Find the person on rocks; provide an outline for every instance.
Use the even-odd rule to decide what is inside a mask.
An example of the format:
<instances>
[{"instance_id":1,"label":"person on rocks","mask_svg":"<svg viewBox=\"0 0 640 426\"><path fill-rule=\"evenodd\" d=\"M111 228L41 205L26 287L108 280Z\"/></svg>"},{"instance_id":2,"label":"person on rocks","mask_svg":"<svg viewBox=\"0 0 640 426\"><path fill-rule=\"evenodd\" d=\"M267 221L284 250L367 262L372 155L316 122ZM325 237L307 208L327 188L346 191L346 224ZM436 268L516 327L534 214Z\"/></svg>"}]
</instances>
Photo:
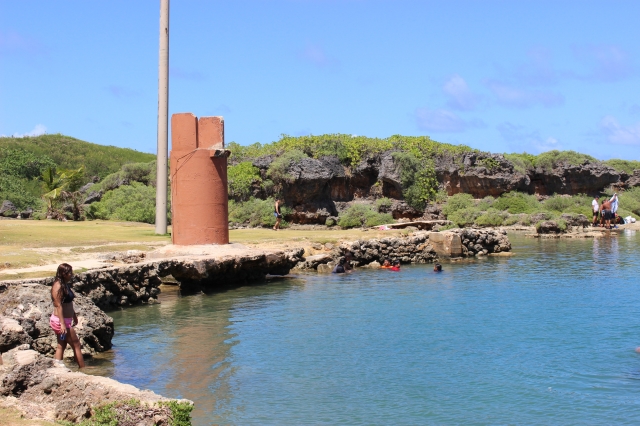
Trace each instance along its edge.
<instances>
[{"instance_id":1,"label":"person on rocks","mask_svg":"<svg viewBox=\"0 0 640 426\"><path fill-rule=\"evenodd\" d=\"M597 194L592 201L593 221L593 226L597 226L598 222L598 218L600 209L599 202L599 197Z\"/></svg>"},{"instance_id":2,"label":"person on rocks","mask_svg":"<svg viewBox=\"0 0 640 426\"><path fill-rule=\"evenodd\" d=\"M393 265L390 270L393 271L400 271L400 262L401 261L397 260L393 262Z\"/></svg>"},{"instance_id":3,"label":"person on rocks","mask_svg":"<svg viewBox=\"0 0 640 426\"><path fill-rule=\"evenodd\" d=\"M381 269L391 269L393 267L389 259L384 259L382 266L381 264Z\"/></svg>"},{"instance_id":4,"label":"person on rocks","mask_svg":"<svg viewBox=\"0 0 640 426\"><path fill-rule=\"evenodd\" d=\"M618 217L617 213L618 207L618 198L617 193L614 193L610 200L609 199L611 206L611 219L613 223L612 228L617 228Z\"/></svg>"},{"instance_id":5,"label":"person on rocks","mask_svg":"<svg viewBox=\"0 0 640 426\"><path fill-rule=\"evenodd\" d=\"M345 267L345 260L344 258L340 258L339 262L334 268L332 271L332 273L336 273L336 274L340 273L344 273L346 272Z\"/></svg>"},{"instance_id":6,"label":"person on rocks","mask_svg":"<svg viewBox=\"0 0 640 426\"><path fill-rule=\"evenodd\" d=\"M439 263L435 263L433 271L436 272L442 272L442 265Z\"/></svg>"},{"instance_id":7,"label":"person on rocks","mask_svg":"<svg viewBox=\"0 0 640 426\"><path fill-rule=\"evenodd\" d=\"M280 225L282 218L282 216L280 208L281 200L280 198L276 198L274 206L274 215L276 219L276 222L273 228L274 230L278 230L280 229Z\"/></svg>"},{"instance_id":8,"label":"person on rocks","mask_svg":"<svg viewBox=\"0 0 640 426\"><path fill-rule=\"evenodd\" d=\"M78 319L74 309L73 302L75 295L69 284L73 276L73 271L71 265L64 263L59 265L51 290L51 296L54 307L53 312L50 318L50 325L57 337L57 346L54 358L57 363L64 365L62 360L67 344L71 344L76 362L80 368L84 368L84 362L79 339L73 327L78 324Z\"/></svg>"}]
</instances>

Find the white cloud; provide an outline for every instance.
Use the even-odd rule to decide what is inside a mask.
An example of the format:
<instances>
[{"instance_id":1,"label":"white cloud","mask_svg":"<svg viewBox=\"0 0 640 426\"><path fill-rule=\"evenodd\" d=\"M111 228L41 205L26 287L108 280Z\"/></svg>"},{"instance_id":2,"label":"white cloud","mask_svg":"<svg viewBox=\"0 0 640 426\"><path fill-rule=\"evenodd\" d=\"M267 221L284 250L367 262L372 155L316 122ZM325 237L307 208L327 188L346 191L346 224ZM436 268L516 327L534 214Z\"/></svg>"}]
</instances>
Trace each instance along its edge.
<instances>
[{"instance_id":1,"label":"white cloud","mask_svg":"<svg viewBox=\"0 0 640 426\"><path fill-rule=\"evenodd\" d=\"M552 107L564 104L564 97L560 94L555 92L543 90L528 90L515 87L496 81L488 81L487 85L497 98L497 102L503 106L519 108L527 108L539 104L545 107Z\"/></svg>"},{"instance_id":2,"label":"white cloud","mask_svg":"<svg viewBox=\"0 0 640 426\"><path fill-rule=\"evenodd\" d=\"M122 86L115 85L111 85L107 87L107 91L117 98L129 98L139 96L140 92L137 90L129 88Z\"/></svg>"},{"instance_id":3,"label":"white cloud","mask_svg":"<svg viewBox=\"0 0 640 426\"><path fill-rule=\"evenodd\" d=\"M423 130L437 132L462 132L473 127L481 127L485 124L478 120L465 121L453 112L447 110L441 109L436 110L427 108L417 108L415 112L415 117L418 127Z\"/></svg>"},{"instance_id":4,"label":"white cloud","mask_svg":"<svg viewBox=\"0 0 640 426\"><path fill-rule=\"evenodd\" d=\"M632 145L640 145L640 122L627 127L620 125L618 121L612 116L605 116L600 123L601 129L608 141L613 144Z\"/></svg>"},{"instance_id":5,"label":"white cloud","mask_svg":"<svg viewBox=\"0 0 640 426\"><path fill-rule=\"evenodd\" d=\"M327 54L325 50L322 46L315 44L307 44L307 46L298 54L299 58L320 68L324 68L339 65L339 61L335 58Z\"/></svg>"},{"instance_id":6,"label":"white cloud","mask_svg":"<svg viewBox=\"0 0 640 426\"><path fill-rule=\"evenodd\" d=\"M478 97L471 92L465 80L459 75L455 74L444 84L442 89L449 98L448 104L451 108L464 111L469 111L474 110L478 102Z\"/></svg>"},{"instance_id":7,"label":"white cloud","mask_svg":"<svg viewBox=\"0 0 640 426\"><path fill-rule=\"evenodd\" d=\"M538 130L531 130L522 125L518 125L508 122L504 122L497 127L504 140L508 142L512 149L519 151L525 151L531 153L539 153L551 150L562 149L558 140L554 137L550 136L543 138Z\"/></svg>"},{"instance_id":8,"label":"white cloud","mask_svg":"<svg viewBox=\"0 0 640 426\"><path fill-rule=\"evenodd\" d=\"M45 126L41 124L37 124L34 128L34 129L29 132L23 133L17 133L17 132L12 135L12 137L18 138L39 136L45 134L47 130ZM8 137L5 135L0 135L0 137Z\"/></svg>"},{"instance_id":9,"label":"white cloud","mask_svg":"<svg viewBox=\"0 0 640 426\"><path fill-rule=\"evenodd\" d=\"M619 46L613 45L592 45L588 46L574 47L574 52L577 57L587 63L590 68L586 77L589 79L594 79L609 82L622 80L632 75L634 70L632 64L626 51Z\"/></svg>"}]
</instances>

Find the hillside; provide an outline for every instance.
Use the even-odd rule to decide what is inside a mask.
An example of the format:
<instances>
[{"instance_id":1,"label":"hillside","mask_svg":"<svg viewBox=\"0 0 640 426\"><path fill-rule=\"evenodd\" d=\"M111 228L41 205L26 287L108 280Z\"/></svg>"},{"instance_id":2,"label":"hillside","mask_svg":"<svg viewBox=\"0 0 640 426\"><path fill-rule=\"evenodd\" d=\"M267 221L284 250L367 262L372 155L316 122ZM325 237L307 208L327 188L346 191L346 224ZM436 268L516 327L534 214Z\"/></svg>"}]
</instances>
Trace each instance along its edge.
<instances>
[{"instance_id":1,"label":"hillside","mask_svg":"<svg viewBox=\"0 0 640 426\"><path fill-rule=\"evenodd\" d=\"M131 149L100 145L84 141L60 134L49 134L33 137L16 138L8 137L0 137L0 151L23 150L39 157L45 156L51 159L61 169L76 169L83 165L86 169L86 176L91 177L96 176L101 179L108 175L117 171L124 164L128 163L149 162L155 160L155 154L144 153Z\"/></svg>"}]
</instances>

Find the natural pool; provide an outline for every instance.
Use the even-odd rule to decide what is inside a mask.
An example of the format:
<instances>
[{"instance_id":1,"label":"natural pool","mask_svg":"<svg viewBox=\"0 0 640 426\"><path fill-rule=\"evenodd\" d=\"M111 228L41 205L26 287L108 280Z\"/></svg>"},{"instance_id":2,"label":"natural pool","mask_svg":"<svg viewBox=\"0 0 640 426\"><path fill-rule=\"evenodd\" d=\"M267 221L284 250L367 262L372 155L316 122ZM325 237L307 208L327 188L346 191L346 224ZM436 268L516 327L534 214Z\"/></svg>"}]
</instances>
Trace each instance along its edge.
<instances>
[{"instance_id":1,"label":"natural pool","mask_svg":"<svg viewBox=\"0 0 640 426\"><path fill-rule=\"evenodd\" d=\"M194 424L278 425L329 424L635 424L640 416L640 355L633 351L640 343L640 283L638 279L639 235L629 231L597 240L539 240L510 235L516 256L446 264L443 274L432 273L430 265L403 267L401 272L360 270L347 276L306 275L218 293L182 297L165 292L161 305L138 307L111 313L117 326L112 355L94 367L114 379L172 397L183 397L195 400Z\"/></svg>"}]
</instances>

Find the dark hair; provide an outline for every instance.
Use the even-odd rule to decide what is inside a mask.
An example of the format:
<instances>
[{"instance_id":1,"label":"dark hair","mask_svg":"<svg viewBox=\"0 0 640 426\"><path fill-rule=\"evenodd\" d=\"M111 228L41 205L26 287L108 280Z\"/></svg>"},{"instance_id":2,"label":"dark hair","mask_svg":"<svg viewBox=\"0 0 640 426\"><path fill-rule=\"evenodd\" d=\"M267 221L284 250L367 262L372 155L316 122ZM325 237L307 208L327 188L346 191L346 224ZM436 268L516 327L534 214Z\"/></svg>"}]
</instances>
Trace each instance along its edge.
<instances>
[{"instance_id":1,"label":"dark hair","mask_svg":"<svg viewBox=\"0 0 640 426\"><path fill-rule=\"evenodd\" d=\"M339 261L340 266L341 265L344 265L346 260L345 259L344 257L341 257Z\"/></svg>"},{"instance_id":2,"label":"dark hair","mask_svg":"<svg viewBox=\"0 0 640 426\"><path fill-rule=\"evenodd\" d=\"M400 261L399 260L395 260L393 263L394 267L396 265L400 265Z\"/></svg>"},{"instance_id":3,"label":"dark hair","mask_svg":"<svg viewBox=\"0 0 640 426\"><path fill-rule=\"evenodd\" d=\"M442 265L438 263L435 264L435 268L437 271L441 271L442 269Z\"/></svg>"},{"instance_id":4,"label":"dark hair","mask_svg":"<svg viewBox=\"0 0 640 426\"><path fill-rule=\"evenodd\" d=\"M58 281L61 283L58 293L58 295L62 301L67 293L67 287L65 281L65 276L73 271L72 266L66 263L58 265L56 275L53 282Z\"/></svg>"}]
</instances>

